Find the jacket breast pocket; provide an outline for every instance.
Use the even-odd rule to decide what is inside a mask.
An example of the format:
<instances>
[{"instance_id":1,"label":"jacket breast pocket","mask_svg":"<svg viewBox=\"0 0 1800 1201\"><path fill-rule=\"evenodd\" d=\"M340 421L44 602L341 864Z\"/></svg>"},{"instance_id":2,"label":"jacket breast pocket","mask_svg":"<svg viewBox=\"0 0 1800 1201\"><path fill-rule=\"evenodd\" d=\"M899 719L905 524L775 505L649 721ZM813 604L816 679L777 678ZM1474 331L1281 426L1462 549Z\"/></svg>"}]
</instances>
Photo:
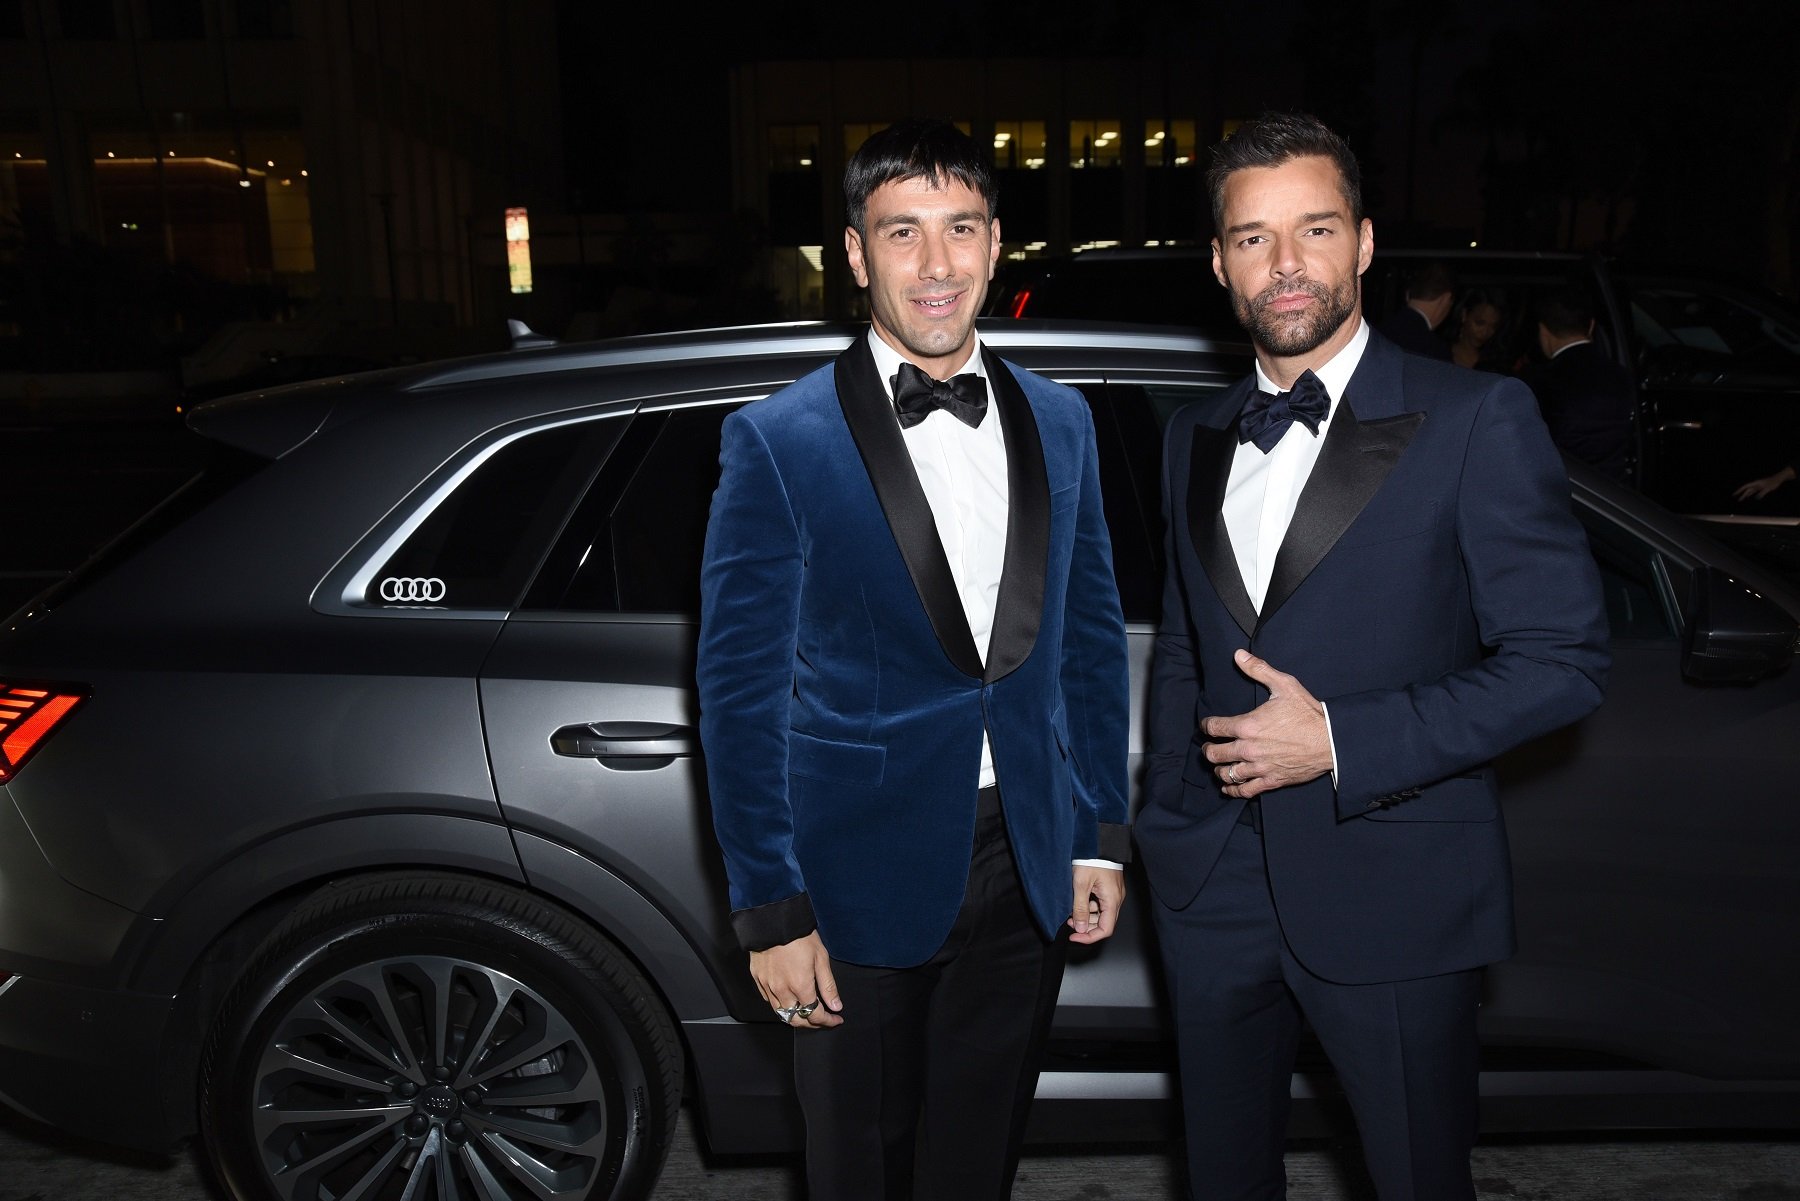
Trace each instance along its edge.
<instances>
[{"instance_id":1,"label":"jacket breast pocket","mask_svg":"<svg viewBox=\"0 0 1800 1201\"><path fill-rule=\"evenodd\" d=\"M1369 820L1401 822L1456 822L1475 823L1492 822L1498 815L1498 800L1493 784L1482 773L1476 772L1447 779L1421 789L1418 795L1367 811L1362 816Z\"/></svg>"},{"instance_id":2,"label":"jacket breast pocket","mask_svg":"<svg viewBox=\"0 0 1800 1201\"><path fill-rule=\"evenodd\" d=\"M886 749L879 744L823 739L795 731L789 733L789 773L814 779L855 786L872 788L880 785L884 774Z\"/></svg>"},{"instance_id":3,"label":"jacket breast pocket","mask_svg":"<svg viewBox=\"0 0 1800 1201\"><path fill-rule=\"evenodd\" d=\"M1368 547L1414 538L1434 529L1439 524L1441 509L1439 503L1434 500L1426 503L1372 513L1366 513L1349 527L1337 543L1338 547Z\"/></svg>"}]
</instances>

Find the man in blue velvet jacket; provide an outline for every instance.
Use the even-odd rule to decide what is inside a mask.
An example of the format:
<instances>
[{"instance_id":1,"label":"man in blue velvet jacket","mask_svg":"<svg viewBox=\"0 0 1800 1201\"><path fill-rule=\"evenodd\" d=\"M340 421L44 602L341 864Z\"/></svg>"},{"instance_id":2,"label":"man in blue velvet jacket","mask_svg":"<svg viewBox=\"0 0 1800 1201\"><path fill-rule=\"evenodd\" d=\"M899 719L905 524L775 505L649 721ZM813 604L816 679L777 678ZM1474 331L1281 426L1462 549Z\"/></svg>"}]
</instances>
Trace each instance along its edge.
<instances>
[{"instance_id":1,"label":"man in blue velvet jacket","mask_svg":"<svg viewBox=\"0 0 1800 1201\"><path fill-rule=\"evenodd\" d=\"M869 297L873 326L831 365L727 419L704 560L698 678L712 808L729 878L733 923L762 996L795 1029L796 1086L807 1125L807 1170L812 1201L1005 1198L1041 1044L1061 979L1064 941L1094 942L1111 934L1124 893L1128 692L1124 631L1102 511L1093 423L1081 395L1009 365L981 347L973 323L1001 250L992 177L980 147L950 124L912 121L871 136L846 167L848 263Z\"/></svg>"},{"instance_id":2,"label":"man in blue velvet jacket","mask_svg":"<svg viewBox=\"0 0 1800 1201\"><path fill-rule=\"evenodd\" d=\"M1177 1024L1190 1175L1195 1201L1267 1201L1285 1196L1282 1155L1294 1054L1303 1016L1321 1041L1348 1096L1381 1201L1472 1199L1469 1153L1476 1125L1478 969L1512 952L1511 872L1491 761L1509 748L1582 717L1598 704L1608 656L1598 574L1572 510L1568 481L1529 392L1517 381L1404 354L1363 322L1359 282L1374 248L1351 151L1314 118L1278 113L1244 126L1217 150L1209 176L1215 217L1214 266L1255 346L1256 370L1217 407L1192 406L1173 419L1166 439L1167 581L1153 670L1145 801L1136 825Z\"/></svg>"}]
</instances>

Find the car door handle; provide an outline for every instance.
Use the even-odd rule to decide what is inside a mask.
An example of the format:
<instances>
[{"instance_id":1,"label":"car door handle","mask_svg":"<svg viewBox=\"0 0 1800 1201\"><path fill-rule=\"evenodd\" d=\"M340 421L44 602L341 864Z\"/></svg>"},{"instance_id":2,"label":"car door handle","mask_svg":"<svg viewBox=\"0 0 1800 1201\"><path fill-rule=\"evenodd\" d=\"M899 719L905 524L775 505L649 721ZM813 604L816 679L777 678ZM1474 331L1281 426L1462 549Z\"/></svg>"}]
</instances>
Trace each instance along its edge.
<instances>
[{"instance_id":1,"label":"car door handle","mask_svg":"<svg viewBox=\"0 0 1800 1201\"><path fill-rule=\"evenodd\" d=\"M1658 426L1659 432L1667 432L1679 430L1688 431L1700 431L1703 427L1703 423L1696 421L1672 421L1663 423Z\"/></svg>"},{"instance_id":2,"label":"car door handle","mask_svg":"<svg viewBox=\"0 0 1800 1201\"><path fill-rule=\"evenodd\" d=\"M557 730L551 737L552 748L558 755L609 760L633 760L630 767L646 767L663 765L645 761L658 759L664 763L676 757L694 754L698 748L692 729L686 726L636 721L614 721L572 725Z\"/></svg>"}]
</instances>

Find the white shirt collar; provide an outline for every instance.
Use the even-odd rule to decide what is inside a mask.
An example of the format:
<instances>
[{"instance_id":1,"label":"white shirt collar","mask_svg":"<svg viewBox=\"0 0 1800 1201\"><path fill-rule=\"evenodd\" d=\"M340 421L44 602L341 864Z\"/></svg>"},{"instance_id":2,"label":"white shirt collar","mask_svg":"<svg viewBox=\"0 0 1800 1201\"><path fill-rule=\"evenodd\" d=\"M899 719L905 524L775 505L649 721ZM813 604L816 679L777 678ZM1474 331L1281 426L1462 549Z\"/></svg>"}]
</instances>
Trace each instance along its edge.
<instances>
[{"instance_id":1,"label":"white shirt collar","mask_svg":"<svg viewBox=\"0 0 1800 1201\"><path fill-rule=\"evenodd\" d=\"M1552 360L1559 356L1566 351L1578 346L1587 345L1591 344L1591 339L1581 339L1566 344L1555 351L1550 357Z\"/></svg>"},{"instance_id":2,"label":"white shirt collar","mask_svg":"<svg viewBox=\"0 0 1800 1201\"><path fill-rule=\"evenodd\" d=\"M1314 372L1326 388L1331 400L1333 412L1360 361L1369 340L1369 326L1359 315L1357 332L1342 349ZM1258 361L1254 365L1258 389L1270 393L1278 393L1283 390L1269 378Z\"/></svg>"},{"instance_id":3,"label":"white shirt collar","mask_svg":"<svg viewBox=\"0 0 1800 1201\"><path fill-rule=\"evenodd\" d=\"M902 355L883 339L871 325L866 335L872 352L877 374L891 402L893 395L893 379L898 374L901 363L906 361ZM986 382L987 376L979 334L971 330L970 341L972 348L969 359L958 374L975 373Z\"/></svg>"}]
</instances>

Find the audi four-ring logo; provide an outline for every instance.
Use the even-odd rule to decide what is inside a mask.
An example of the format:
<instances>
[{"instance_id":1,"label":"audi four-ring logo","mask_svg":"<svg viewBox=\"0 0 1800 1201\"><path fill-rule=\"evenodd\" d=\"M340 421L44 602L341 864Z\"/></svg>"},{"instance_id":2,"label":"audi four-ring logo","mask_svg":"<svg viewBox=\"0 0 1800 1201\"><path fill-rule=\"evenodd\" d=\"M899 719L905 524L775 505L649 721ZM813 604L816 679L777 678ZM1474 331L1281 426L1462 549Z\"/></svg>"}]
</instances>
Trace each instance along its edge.
<instances>
[{"instance_id":1,"label":"audi four-ring logo","mask_svg":"<svg viewBox=\"0 0 1800 1201\"><path fill-rule=\"evenodd\" d=\"M418 578L387 577L381 581L379 594L382 600L390 602L433 603L443 600L446 594L446 586L443 580L438 578Z\"/></svg>"}]
</instances>

